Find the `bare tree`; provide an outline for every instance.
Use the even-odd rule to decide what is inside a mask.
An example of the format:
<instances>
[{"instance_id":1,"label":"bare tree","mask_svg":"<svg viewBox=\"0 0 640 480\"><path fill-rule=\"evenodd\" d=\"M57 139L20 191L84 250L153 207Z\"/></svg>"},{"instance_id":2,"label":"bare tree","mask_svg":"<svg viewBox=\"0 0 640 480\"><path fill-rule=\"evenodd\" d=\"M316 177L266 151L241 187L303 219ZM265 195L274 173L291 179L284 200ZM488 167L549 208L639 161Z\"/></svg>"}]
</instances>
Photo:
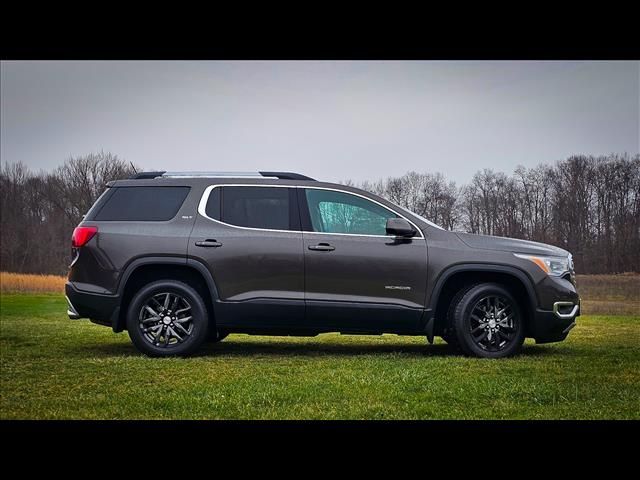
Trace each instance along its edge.
<instances>
[{"instance_id":1,"label":"bare tree","mask_svg":"<svg viewBox=\"0 0 640 480\"><path fill-rule=\"evenodd\" d=\"M2 190L1 251L2 270L32 273L66 273L70 252L69 244L72 231L105 188L105 184L109 181L130 176L135 167L110 153L101 152L81 157L71 158L51 173L41 172L35 175L23 163L3 164L0 176L0 185Z\"/></svg>"},{"instance_id":2,"label":"bare tree","mask_svg":"<svg viewBox=\"0 0 640 480\"><path fill-rule=\"evenodd\" d=\"M453 182L447 183L441 174L410 172L403 176L359 184L360 188L376 193L450 230L461 229L473 233L514 237L554 244L573 252L577 270L586 273L640 271L640 155L613 155L604 157L574 156L553 165L542 165L529 169L519 166L512 176L486 169L476 172L470 183L459 188Z\"/></svg>"},{"instance_id":3,"label":"bare tree","mask_svg":"<svg viewBox=\"0 0 640 480\"><path fill-rule=\"evenodd\" d=\"M450 230L460 229L473 233L514 237L554 244L573 252L577 270L584 273L640 271L640 155L612 155L602 157L574 156L553 165L540 165L534 168L518 167L512 176L486 169L476 172L469 184L459 187L439 173L409 172L403 176L359 183L348 180L342 183L358 186L411 210ZM2 270L66 274L70 254L69 243L71 232L104 189L108 181L130 176L138 168L110 153L101 152L67 160L52 172L32 172L22 163L4 164L0 170L1 217L0 222L0 257ZM339 223L362 222L362 212L346 209L335 213L344 217Z\"/></svg>"}]
</instances>

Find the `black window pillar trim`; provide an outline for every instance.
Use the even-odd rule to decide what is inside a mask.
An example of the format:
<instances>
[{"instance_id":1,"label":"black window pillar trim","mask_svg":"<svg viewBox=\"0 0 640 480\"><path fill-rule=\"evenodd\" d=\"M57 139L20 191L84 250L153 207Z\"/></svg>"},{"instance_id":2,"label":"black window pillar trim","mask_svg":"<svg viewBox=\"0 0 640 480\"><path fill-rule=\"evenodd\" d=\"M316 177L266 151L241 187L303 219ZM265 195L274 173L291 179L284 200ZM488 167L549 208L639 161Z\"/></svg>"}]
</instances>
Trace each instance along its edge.
<instances>
[{"instance_id":1,"label":"black window pillar trim","mask_svg":"<svg viewBox=\"0 0 640 480\"><path fill-rule=\"evenodd\" d=\"M302 231L311 232L313 231L306 194L306 188L296 188L296 190L300 215L300 219L301 227Z\"/></svg>"}]
</instances>

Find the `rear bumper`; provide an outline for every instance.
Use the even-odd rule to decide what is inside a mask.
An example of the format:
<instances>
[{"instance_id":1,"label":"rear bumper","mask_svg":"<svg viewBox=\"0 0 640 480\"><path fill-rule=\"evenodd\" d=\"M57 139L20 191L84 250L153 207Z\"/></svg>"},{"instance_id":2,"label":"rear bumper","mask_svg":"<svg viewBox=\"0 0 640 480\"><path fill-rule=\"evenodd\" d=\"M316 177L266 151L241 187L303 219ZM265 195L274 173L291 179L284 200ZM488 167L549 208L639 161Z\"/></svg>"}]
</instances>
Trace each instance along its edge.
<instances>
[{"instance_id":1,"label":"rear bumper","mask_svg":"<svg viewBox=\"0 0 640 480\"><path fill-rule=\"evenodd\" d=\"M65 295L68 307L67 310L67 315L68 315L70 319L77 319L81 318L80 314L77 311L75 307L67 295Z\"/></svg>"},{"instance_id":2,"label":"rear bumper","mask_svg":"<svg viewBox=\"0 0 640 480\"><path fill-rule=\"evenodd\" d=\"M110 326L114 325L113 319L117 317L119 309L119 296L103 295L85 292L77 289L72 282L65 283L65 290L68 306L67 315L72 319L88 318L93 322L103 325Z\"/></svg>"},{"instance_id":3,"label":"rear bumper","mask_svg":"<svg viewBox=\"0 0 640 480\"><path fill-rule=\"evenodd\" d=\"M549 311L537 309L535 313L535 318L532 335L537 343L548 343L561 341L565 339L572 328L576 326L576 320L580 313L580 300L578 299L577 303L562 301L556 302L552 311Z\"/></svg>"}]
</instances>

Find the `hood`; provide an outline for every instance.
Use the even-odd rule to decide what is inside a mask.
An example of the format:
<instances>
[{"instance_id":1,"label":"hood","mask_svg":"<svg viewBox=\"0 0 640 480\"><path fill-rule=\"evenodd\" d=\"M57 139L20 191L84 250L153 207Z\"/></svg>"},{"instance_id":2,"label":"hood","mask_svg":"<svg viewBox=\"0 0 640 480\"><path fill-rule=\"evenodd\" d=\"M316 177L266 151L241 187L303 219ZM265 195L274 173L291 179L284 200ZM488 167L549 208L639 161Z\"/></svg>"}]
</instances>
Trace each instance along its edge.
<instances>
[{"instance_id":1,"label":"hood","mask_svg":"<svg viewBox=\"0 0 640 480\"><path fill-rule=\"evenodd\" d=\"M537 255L562 256L567 256L569 252L558 247L542 243L524 240L502 237L462 233L455 232L459 239L468 246L475 249L480 249Z\"/></svg>"}]
</instances>

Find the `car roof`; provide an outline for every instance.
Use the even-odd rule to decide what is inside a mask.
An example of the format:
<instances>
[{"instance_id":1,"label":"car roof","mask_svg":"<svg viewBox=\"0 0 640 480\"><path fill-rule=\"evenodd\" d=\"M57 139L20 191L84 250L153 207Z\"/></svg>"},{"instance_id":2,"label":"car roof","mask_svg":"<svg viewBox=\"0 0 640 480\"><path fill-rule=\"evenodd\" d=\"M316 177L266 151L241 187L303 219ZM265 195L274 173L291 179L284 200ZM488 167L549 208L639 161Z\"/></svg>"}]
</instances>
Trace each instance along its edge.
<instances>
[{"instance_id":1,"label":"car roof","mask_svg":"<svg viewBox=\"0 0 640 480\"><path fill-rule=\"evenodd\" d=\"M182 186L203 187L211 185L269 185L300 186L309 185L341 188L346 186L343 185L317 181L312 179L308 180L298 180L261 177L237 176L188 176L161 176L153 178L132 178L112 181L107 184L110 187L158 186Z\"/></svg>"},{"instance_id":2,"label":"car roof","mask_svg":"<svg viewBox=\"0 0 640 480\"><path fill-rule=\"evenodd\" d=\"M129 179L152 179L160 177L186 178L201 177L206 177L211 178L216 177L231 177L254 178L273 178L287 180L308 180L312 181L316 179L294 172L266 171L248 172L238 172L188 171L148 171L134 174Z\"/></svg>"},{"instance_id":3,"label":"car roof","mask_svg":"<svg viewBox=\"0 0 640 480\"><path fill-rule=\"evenodd\" d=\"M178 172L158 171L138 172L127 179L114 181L107 183L108 187L117 186L129 186L158 185L161 181L163 186L169 185L186 184L193 185L199 183L203 180L208 183L212 181L227 183L231 180L236 181L264 180L267 182L255 182L258 183L273 183L274 180L278 185L283 181L290 180L308 182L316 182L316 180L304 175L292 172L274 172L270 171L250 172ZM153 181L149 184L145 181Z\"/></svg>"},{"instance_id":4,"label":"car roof","mask_svg":"<svg viewBox=\"0 0 640 480\"><path fill-rule=\"evenodd\" d=\"M138 173L127 179L111 181L106 186L111 187L171 186L185 186L194 187L200 190L212 185L269 185L292 186L312 186L317 188L336 189L354 193L361 195L364 194L388 204L385 199L381 199L376 195L357 188L341 184L319 181L298 173L286 172L170 172L159 171L155 172L144 172Z\"/></svg>"}]
</instances>

